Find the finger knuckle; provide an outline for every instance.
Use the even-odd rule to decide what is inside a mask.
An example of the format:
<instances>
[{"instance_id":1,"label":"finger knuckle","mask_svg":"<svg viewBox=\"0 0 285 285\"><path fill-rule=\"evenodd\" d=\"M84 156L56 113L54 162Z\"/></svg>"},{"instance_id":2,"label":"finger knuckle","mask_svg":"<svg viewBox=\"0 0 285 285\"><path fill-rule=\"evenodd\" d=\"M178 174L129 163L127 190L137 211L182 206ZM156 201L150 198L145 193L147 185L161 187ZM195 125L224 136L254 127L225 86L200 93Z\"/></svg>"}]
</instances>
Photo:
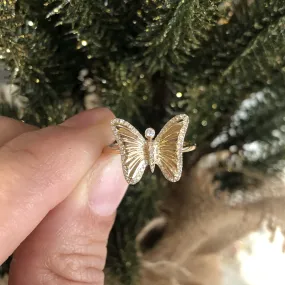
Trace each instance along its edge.
<instances>
[{"instance_id":1,"label":"finger knuckle","mask_svg":"<svg viewBox=\"0 0 285 285\"><path fill-rule=\"evenodd\" d=\"M22 163L22 161L26 161L31 162L31 165L34 165L36 161L37 163L39 160L39 158L35 151L26 144L19 144L14 142L16 141L10 141L1 147L1 152L9 155L10 158L11 154L13 157L17 159L18 162ZM18 138L18 140L23 141L28 137L29 137L30 142L32 139L32 141L36 140L36 136L39 135L35 132L31 134L27 133L21 134Z\"/></svg>"},{"instance_id":2,"label":"finger knuckle","mask_svg":"<svg viewBox=\"0 0 285 285\"><path fill-rule=\"evenodd\" d=\"M27 148L20 148L16 146L11 143L7 143L1 147L1 153L2 163L0 171L2 176L4 180L2 178L2 185L12 186L7 188L13 188L12 185L16 183L22 179L28 171L33 171L31 172L37 171L36 166L39 161L37 154L31 150ZM24 167L22 166L24 161Z\"/></svg>"},{"instance_id":3,"label":"finger knuckle","mask_svg":"<svg viewBox=\"0 0 285 285\"><path fill-rule=\"evenodd\" d=\"M54 274L49 273L51 272L44 272L38 277L39 281L37 284L39 283L41 285L89 285L87 284L94 285L103 285L104 283L104 276L101 277L102 281L97 282L95 282L75 281L71 279L66 278L60 275Z\"/></svg>"},{"instance_id":4,"label":"finger knuckle","mask_svg":"<svg viewBox=\"0 0 285 285\"><path fill-rule=\"evenodd\" d=\"M104 275L103 271L104 265L104 261L103 257L90 254L84 250L82 250L81 246L65 248L64 252L54 254L50 256L47 260L46 265L51 274L62 280L68 280L71 282L75 282L89 284L103 285L104 279Z\"/></svg>"}]
</instances>

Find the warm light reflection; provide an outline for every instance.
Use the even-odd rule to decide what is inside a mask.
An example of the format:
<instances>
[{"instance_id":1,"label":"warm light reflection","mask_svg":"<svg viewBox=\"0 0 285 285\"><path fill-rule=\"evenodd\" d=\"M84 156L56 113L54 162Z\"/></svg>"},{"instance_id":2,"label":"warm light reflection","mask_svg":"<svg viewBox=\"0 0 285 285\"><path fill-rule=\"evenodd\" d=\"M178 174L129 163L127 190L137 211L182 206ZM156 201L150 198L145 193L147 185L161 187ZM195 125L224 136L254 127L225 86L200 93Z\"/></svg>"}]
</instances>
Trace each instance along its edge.
<instances>
[{"instance_id":1,"label":"warm light reflection","mask_svg":"<svg viewBox=\"0 0 285 285\"><path fill-rule=\"evenodd\" d=\"M284 238L280 230L278 228L273 242L269 241L272 233L265 229L263 229L248 236L248 237L236 243L233 248L230 248L226 253L226 257L224 261L224 285L285 285L285 255L282 251Z\"/></svg>"},{"instance_id":2,"label":"warm light reflection","mask_svg":"<svg viewBox=\"0 0 285 285\"><path fill-rule=\"evenodd\" d=\"M278 228L276 233L274 241L270 243L270 237L271 233L265 230L258 232L252 233L248 238L248 242L250 246L251 244L250 250L251 252L242 249L238 252L237 257L240 262L240 270L241 274L245 280L251 285L285 285L285 274L284 270L285 266L285 255L282 251L282 248L284 239L282 234Z\"/></svg>"}]
</instances>

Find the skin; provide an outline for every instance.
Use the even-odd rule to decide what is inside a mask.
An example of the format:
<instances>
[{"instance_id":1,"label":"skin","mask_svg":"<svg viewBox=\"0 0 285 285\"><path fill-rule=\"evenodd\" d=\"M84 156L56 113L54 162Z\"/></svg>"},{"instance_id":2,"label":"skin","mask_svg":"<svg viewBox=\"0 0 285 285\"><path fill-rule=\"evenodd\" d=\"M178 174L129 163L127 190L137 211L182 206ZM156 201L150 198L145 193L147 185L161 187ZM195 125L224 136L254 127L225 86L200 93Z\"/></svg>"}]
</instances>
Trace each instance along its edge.
<instances>
[{"instance_id":1,"label":"skin","mask_svg":"<svg viewBox=\"0 0 285 285\"><path fill-rule=\"evenodd\" d=\"M109 122L115 117L108 109L101 108L83 112L69 119L60 125L39 129L15 120L0 116L0 260L0 264L4 262L7 257L14 252L9 279L9 285L79 285L83 284L104 285L104 280L103 270L105 265L107 240L114 221L116 210L127 188L127 184L123 176L121 165L120 156L102 151L108 145L114 141Z\"/></svg>"}]
</instances>

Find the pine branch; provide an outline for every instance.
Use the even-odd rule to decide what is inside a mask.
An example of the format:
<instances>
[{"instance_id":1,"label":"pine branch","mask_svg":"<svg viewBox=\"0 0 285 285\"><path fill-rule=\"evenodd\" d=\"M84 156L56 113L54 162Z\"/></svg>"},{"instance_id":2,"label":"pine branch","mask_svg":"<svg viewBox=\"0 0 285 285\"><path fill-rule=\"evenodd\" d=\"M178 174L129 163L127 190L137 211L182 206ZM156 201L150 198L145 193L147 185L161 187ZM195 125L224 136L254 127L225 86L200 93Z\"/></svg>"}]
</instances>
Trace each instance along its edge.
<instances>
[{"instance_id":1,"label":"pine branch","mask_svg":"<svg viewBox=\"0 0 285 285\"><path fill-rule=\"evenodd\" d=\"M202 1L196 0L186 1L182 0L180 1L160 1L154 2L146 1L146 2L139 14L146 23L146 27L144 31L138 35L136 45L142 48L142 56L141 61L150 72L154 73L160 70L168 69L174 72L176 65L187 63L194 50L198 49L203 41L208 38L208 33L216 21L218 14L218 6L222 1Z\"/></svg>"},{"instance_id":2,"label":"pine branch","mask_svg":"<svg viewBox=\"0 0 285 285\"><path fill-rule=\"evenodd\" d=\"M52 4L53 8L48 16L59 15L59 23L64 24L70 24L73 32L77 35L79 43L79 47L87 50L90 58L94 57L98 59L102 58L111 60L112 61L116 60L118 52L120 54L120 58L129 57L133 52L129 45L134 39L136 27L134 26L132 21L136 14L136 9L140 3L139 1L128 1L127 3L123 3L116 1L109 0L91 1L72 1L64 0L60 1L56 0L48 0L47 3Z\"/></svg>"},{"instance_id":3,"label":"pine branch","mask_svg":"<svg viewBox=\"0 0 285 285\"><path fill-rule=\"evenodd\" d=\"M242 55L247 46L261 33L268 28L268 26L285 14L285 9L282 1L278 0L268 1L269 0L253 1L250 5L247 1L243 0L241 1L227 1L225 7L220 6L220 10L221 16L214 27L212 28L208 38L202 42L199 49L193 50L192 55L183 67L183 70L177 69L177 80L189 85L189 77L191 77L191 84L196 85L208 84L212 81L216 80L225 70L230 69L230 65L238 58Z\"/></svg>"},{"instance_id":4,"label":"pine branch","mask_svg":"<svg viewBox=\"0 0 285 285\"><path fill-rule=\"evenodd\" d=\"M11 10L14 17L22 19L20 25L16 20L11 21L11 30L1 30L3 49L7 52L3 55L6 64L10 67L12 78L12 83L17 84L21 95L29 98L29 108L24 118L27 121L39 125L46 125L60 122L75 112L82 108L82 92L76 89L77 77L87 59L80 51L75 51L77 40L66 34L69 27L55 27L54 21L46 21L45 18L49 10L43 6L41 2L35 1L23 1L14 2L14 10ZM73 98L68 97L73 93Z\"/></svg>"},{"instance_id":5,"label":"pine branch","mask_svg":"<svg viewBox=\"0 0 285 285\"><path fill-rule=\"evenodd\" d=\"M237 111L242 101L247 98L254 92L262 91L265 87L269 89L274 89L274 93L278 94L273 103L276 107L282 99L279 95L283 94L284 84L284 74L282 70L284 63L282 59L285 53L284 46L285 39L283 30L284 20L282 16L278 21L272 24L265 30L261 33L247 46L242 55L235 60L220 76L218 80L207 86L205 85L189 88L185 96L190 103L187 107L192 123L192 128L190 128L190 138L198 138L197 143L207 142L208 144L230 124L232 115Z\"/></svg>"}]
</instances>

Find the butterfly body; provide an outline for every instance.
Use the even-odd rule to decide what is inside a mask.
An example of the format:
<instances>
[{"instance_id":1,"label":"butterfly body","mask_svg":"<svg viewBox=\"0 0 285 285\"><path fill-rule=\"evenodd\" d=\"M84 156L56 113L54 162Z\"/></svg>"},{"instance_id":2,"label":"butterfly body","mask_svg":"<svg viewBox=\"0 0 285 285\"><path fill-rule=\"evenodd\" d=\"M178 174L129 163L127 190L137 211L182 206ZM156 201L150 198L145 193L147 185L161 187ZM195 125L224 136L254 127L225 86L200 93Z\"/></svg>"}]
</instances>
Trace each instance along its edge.
<instances>
[{"instance_id":1,"label":"butterfly body","mask_svg":"<svg viewBox=\"0 0 285 285\"><path fill-rule=\"evenodd\" d=\"M154 172L155 166L155 142L153 139L155 135L155 131L153 129L149 128L145 130L145 137L147 138L146 145L146 156L147 162L150 167L152 173Z\"/></svg>"},{"instance_id":2,"label":"butterfly body","mask_svg":"<svg viewBox=\"0 0 285 285\"><path fill-rule=\"evenodd\" d=\"M129 184L136 184L141 178L148 164L152 173L153 171L154 173L155 165L158 165L166 179L172 182L176 182L180 179L182 172L182 151L184 139L187 130L189 119L187 115L178 115L173 118L164 126L155 139L155 133L154 129L148 128L145 132L146 139L129 123L121 119L116 119L112 120L111 124L114 135L119 146L121 155L124 175Z\"/></svg>"}]
</instances>

